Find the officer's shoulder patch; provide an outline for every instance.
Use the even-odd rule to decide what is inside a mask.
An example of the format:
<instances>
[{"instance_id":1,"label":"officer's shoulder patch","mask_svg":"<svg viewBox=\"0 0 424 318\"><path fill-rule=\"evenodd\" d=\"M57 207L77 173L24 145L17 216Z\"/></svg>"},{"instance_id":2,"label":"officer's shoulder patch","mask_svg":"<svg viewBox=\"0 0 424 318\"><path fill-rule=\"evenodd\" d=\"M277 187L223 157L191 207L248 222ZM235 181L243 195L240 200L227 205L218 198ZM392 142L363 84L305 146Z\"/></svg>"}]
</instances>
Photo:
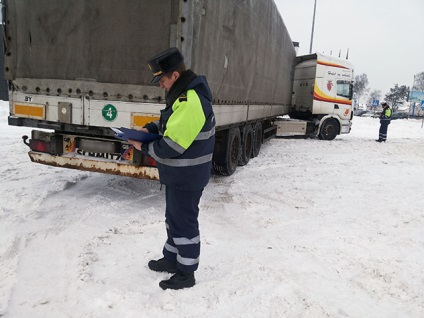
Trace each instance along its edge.
<instances>
[{"instance_id":1,"label":"officer's shoulder patch","mask_svg":"<svg viewBox=\"0 0 424 318\"><path fill-rule=\"evenodd\" d=\"M182 93L184 94L180 95L179 100L179 102L183 102L187 101L187 97L186 93Z\"/></svg>"}]
</instances>

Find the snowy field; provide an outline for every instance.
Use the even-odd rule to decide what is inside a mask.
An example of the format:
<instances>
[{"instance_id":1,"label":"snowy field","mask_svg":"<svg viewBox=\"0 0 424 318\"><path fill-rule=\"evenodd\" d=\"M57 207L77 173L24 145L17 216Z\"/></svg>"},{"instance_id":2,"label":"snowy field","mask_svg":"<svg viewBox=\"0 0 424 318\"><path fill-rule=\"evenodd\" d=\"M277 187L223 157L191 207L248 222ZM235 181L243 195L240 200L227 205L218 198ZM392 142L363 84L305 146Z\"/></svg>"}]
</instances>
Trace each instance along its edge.
<instances>
[{"instance_id":1,"label":"snowy field","mask_svg":"<svg viewBox=\"0 0 424 318\"><path fill-rule=\"evenodd\" d=\"M160 257L165 237L164 212L164 192L158 182L62 169L31 163L20 137L31 132L29 128L7 126L8 105L0 102L0 127L3 161L0 167L0 317L21 318L104 317L204 317L296 317L424 318L424 131L421 120L396 120L389 126L388 141L384 144L376 143L379 125L378 119L355 117L351 134L339 136L331 142L307 139L276 139L264 144L260 155L230 177L213 176L202 197L200 218L202 251L200 267L196 274L197 284L191 289L176 291L159 289L158 283L170 275L149 271L147 261Z\"/></svg>"}]
</instances>

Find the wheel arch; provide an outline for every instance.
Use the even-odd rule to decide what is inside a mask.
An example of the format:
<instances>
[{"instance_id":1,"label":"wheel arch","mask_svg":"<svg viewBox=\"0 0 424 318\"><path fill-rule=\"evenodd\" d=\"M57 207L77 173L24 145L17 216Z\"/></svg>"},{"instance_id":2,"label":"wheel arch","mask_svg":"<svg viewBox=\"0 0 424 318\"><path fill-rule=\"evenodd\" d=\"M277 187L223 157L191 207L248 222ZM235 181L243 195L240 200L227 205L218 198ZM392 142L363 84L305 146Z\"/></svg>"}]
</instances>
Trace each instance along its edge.
<instances>
[{"instance_id":1,"label":"wheel arch","mask_svg":"<svg viewBox=\"0 0 424 318\"><path fill-rule=\"evenodd\" d=\"M339 118L332 116L325 116L321 119L320 124L317 133L318 138L322 140L332 140L336 138L337 136L341 134L341 131L342 125L339 119Z\"/></svg>"},{"instance_id":2,"label":"wheel arch","mask_svg":"<svg viewBox=\"0 0 424 318\"><path fill-rule=\"evenodd\" d=\"M332 114L328 114L328 115L323 116L319 119L319 123L317 128L318 134L320 131L322 126L327 119L335 119L338 124L338 130L337 135L340 135L341 131L342 123L339 117Z\"/></svg>"}]
</instances>

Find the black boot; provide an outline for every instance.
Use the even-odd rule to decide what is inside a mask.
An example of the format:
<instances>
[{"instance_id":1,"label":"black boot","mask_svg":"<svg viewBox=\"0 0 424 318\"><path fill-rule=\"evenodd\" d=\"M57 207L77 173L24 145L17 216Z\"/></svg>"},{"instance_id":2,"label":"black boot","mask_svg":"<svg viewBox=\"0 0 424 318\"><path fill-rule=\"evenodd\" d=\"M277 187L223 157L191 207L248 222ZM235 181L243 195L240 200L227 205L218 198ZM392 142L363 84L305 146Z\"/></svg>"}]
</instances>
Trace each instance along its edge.
<instances>
[{"instance_id":1,"label":"black boot","mask_svg":"<svg viewBox=\"0 0 424 318\"><path fill-rule=\"evenodd\" d=\"M379 139L377 140L376 141L376 142L380 142L380 144L383 140L384 139Z\"/></svg>"},{"instance_id":2,"label":"black boot","mask_svg":"<svg viewBox=\"0 0 424 318\"><path fill-rule=\"evenodd\" d=\"M149 261L148 265L149 269L150 269L157 272L161 272L176 273L177 271L177 266L166 259L164 258L162 258L158 260L153 260Z\"/></svg>"},{"instance_id":3,"label":"black boot","mask_svg":"<svg viewBox=\"0 0 424 318\"><path fill-rule=\"evenodd\" d=\"M170 279L161 281L159 285L163 290L170 289L177 290L185 288L189 288L195 285L195 280L194 273L185 273L181 271L177 271L177 273L173 275Z\"/></svg>"}]
</instances>

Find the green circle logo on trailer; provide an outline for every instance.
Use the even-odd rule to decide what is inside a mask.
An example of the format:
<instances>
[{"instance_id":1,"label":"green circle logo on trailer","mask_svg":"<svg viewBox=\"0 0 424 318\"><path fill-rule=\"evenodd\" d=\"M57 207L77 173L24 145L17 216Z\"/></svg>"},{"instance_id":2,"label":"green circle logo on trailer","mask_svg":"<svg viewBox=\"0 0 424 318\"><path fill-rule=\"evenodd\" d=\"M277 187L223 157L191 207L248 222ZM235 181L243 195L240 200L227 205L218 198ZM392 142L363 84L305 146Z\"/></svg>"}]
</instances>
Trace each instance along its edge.
<instances>
[{"instance_id":1,"label":"green circle logo on trailer","mask_svg":"<svg viewBox=\"0 0 424 318\"><path fill-rule=\"evenodd\" d=\"M116 107L110 104L107 104L102 110L102 115L105 120L109 121L113 121L116 119L117 115L117 111Z\"/></svg>"}]
</instances>

